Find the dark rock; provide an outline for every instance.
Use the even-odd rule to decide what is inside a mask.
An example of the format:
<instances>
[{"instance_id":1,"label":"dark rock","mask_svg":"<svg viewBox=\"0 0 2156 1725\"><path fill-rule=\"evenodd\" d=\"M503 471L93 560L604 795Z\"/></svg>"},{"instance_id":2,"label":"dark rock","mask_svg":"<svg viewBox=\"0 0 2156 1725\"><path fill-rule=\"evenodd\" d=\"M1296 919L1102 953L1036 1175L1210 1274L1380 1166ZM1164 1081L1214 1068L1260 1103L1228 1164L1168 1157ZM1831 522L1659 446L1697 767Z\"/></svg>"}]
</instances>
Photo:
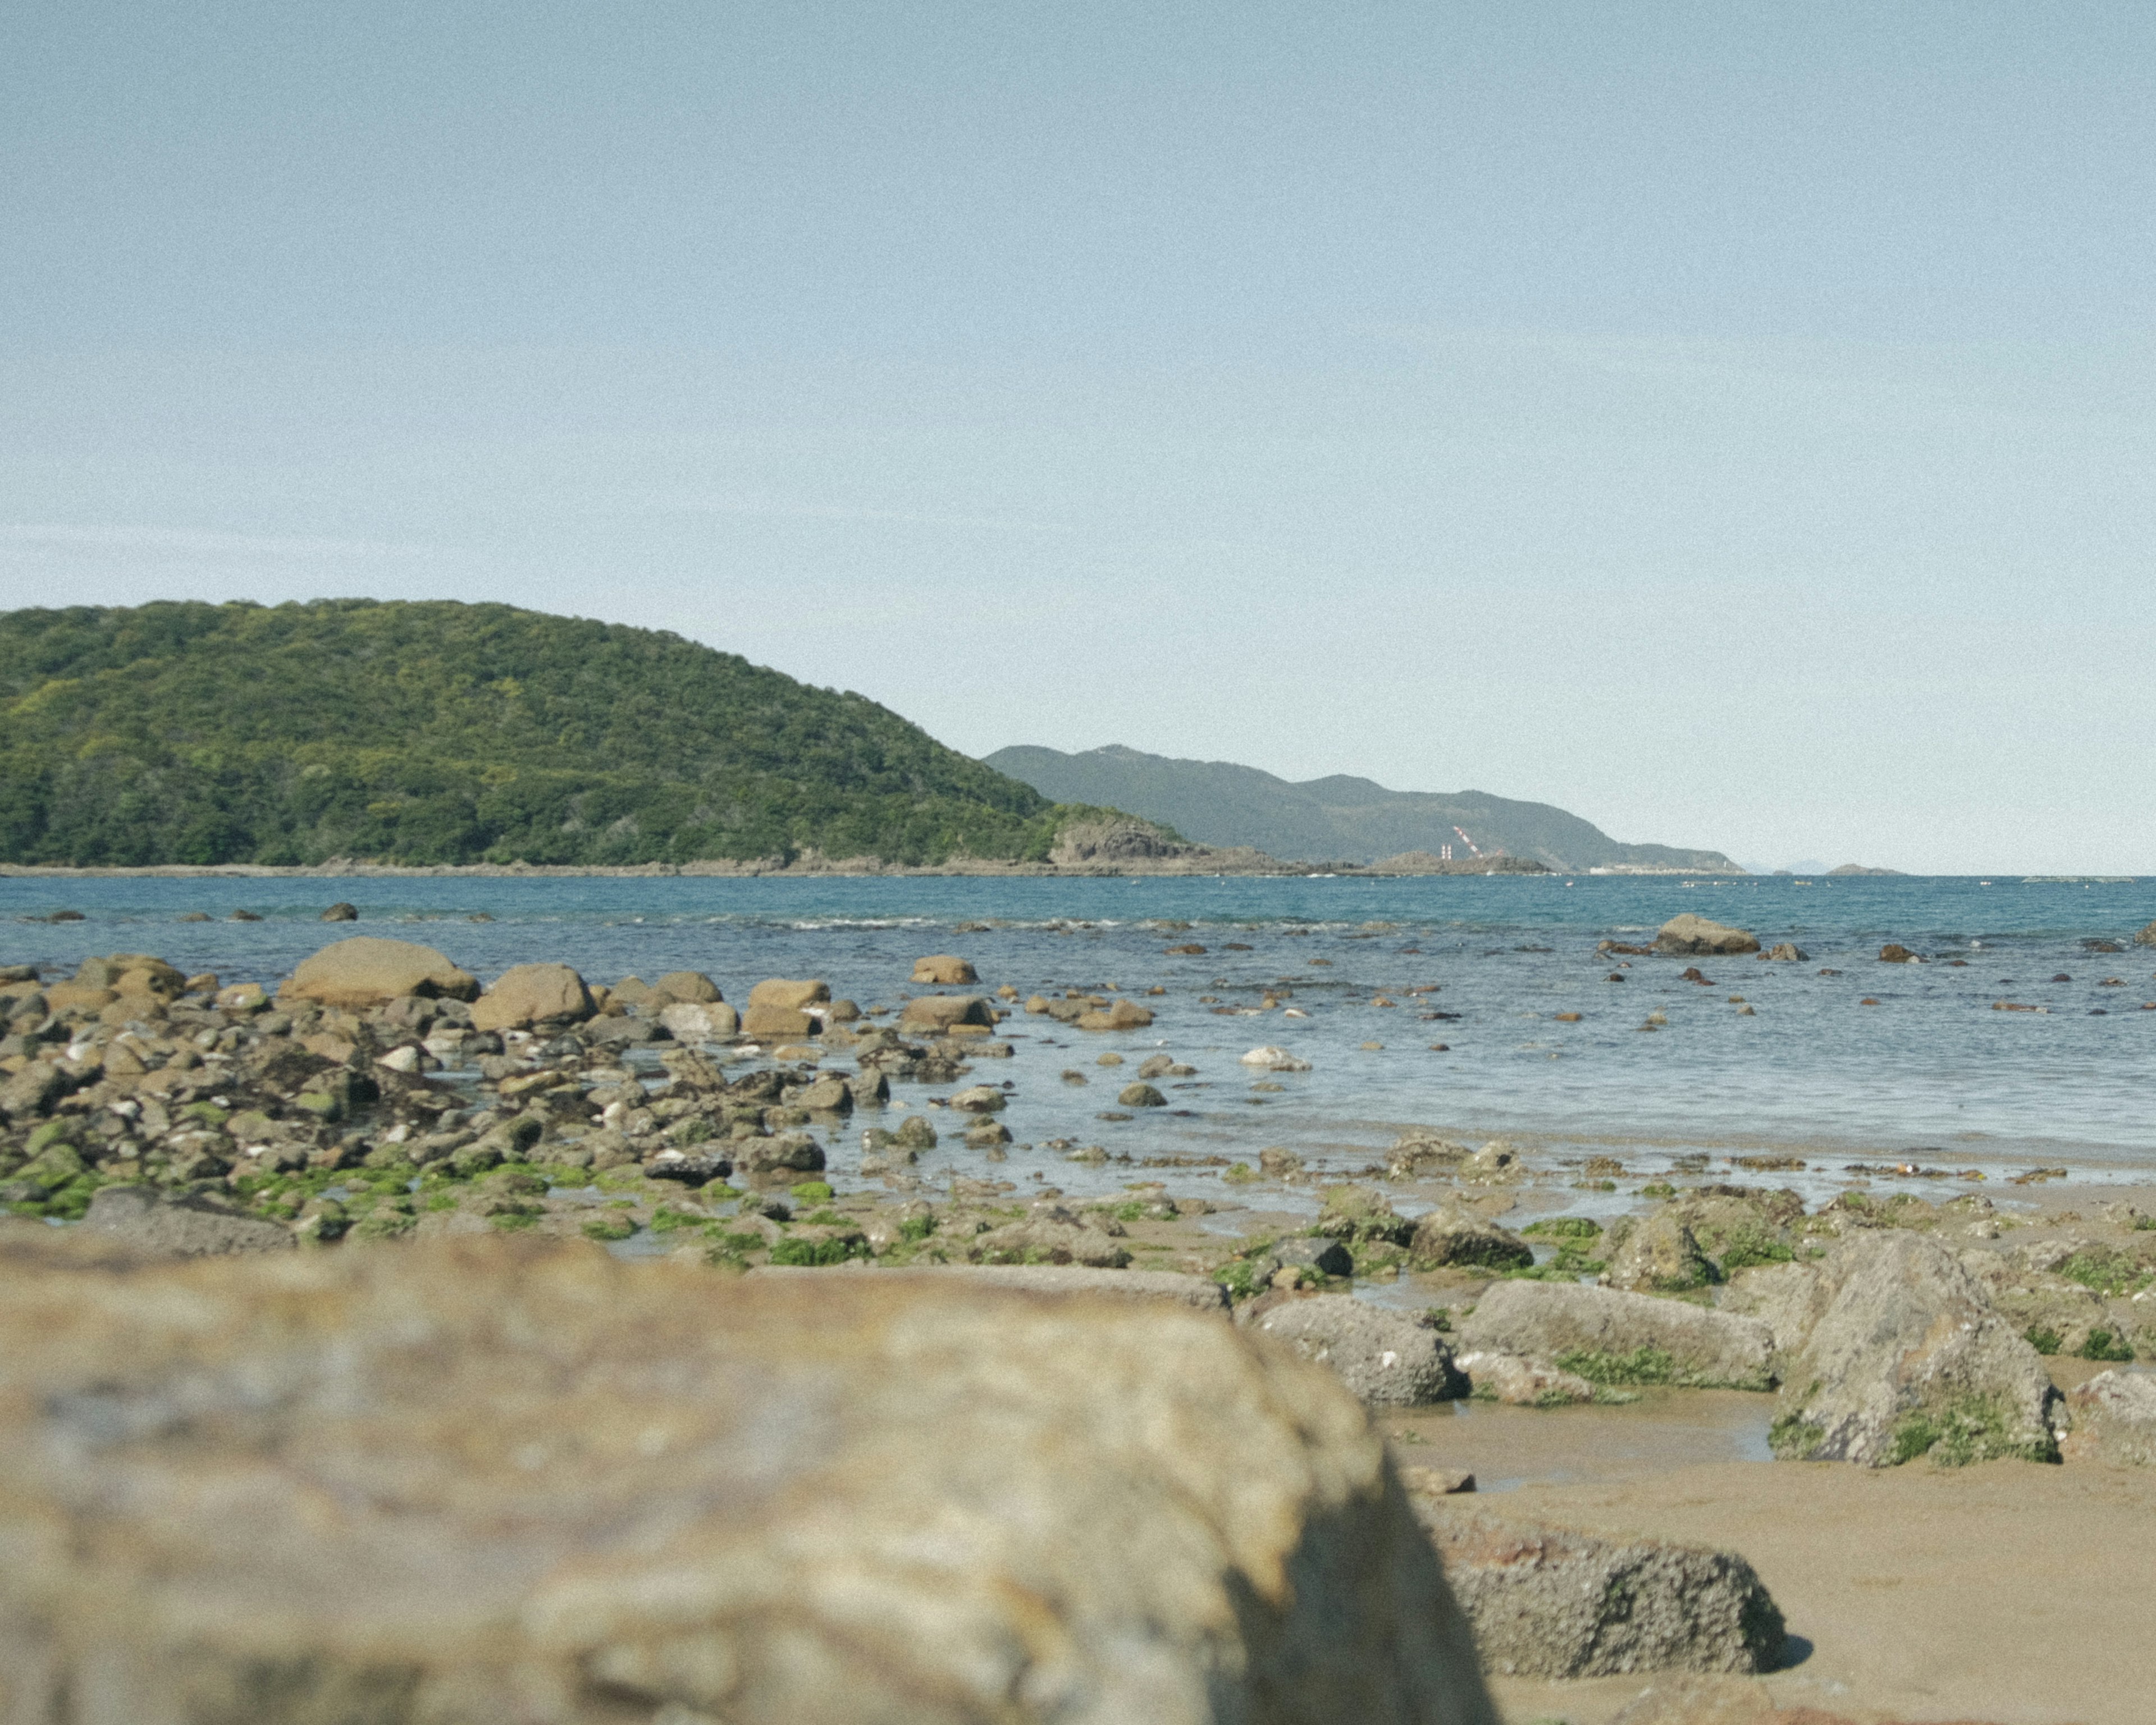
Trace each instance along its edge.
<instances>
[{"instance_id":1,"label":"dark rock","mask_svg":"<svg viewBox=\"0 0 2156 1725\"><path fill-rule=\"evenodd\" d=\"M1493 1515L1468 1498L1424 1497L1415 1501L1471 1625L1486 1669L1508 1676L1568 1679L1667 1671L1763 1672L1779 1665L1787 1638L1782 1615L1749 1563L1734 1553L1648 1540L1613 1541L1547 1524Z\"/></svg>"}]
</instances>

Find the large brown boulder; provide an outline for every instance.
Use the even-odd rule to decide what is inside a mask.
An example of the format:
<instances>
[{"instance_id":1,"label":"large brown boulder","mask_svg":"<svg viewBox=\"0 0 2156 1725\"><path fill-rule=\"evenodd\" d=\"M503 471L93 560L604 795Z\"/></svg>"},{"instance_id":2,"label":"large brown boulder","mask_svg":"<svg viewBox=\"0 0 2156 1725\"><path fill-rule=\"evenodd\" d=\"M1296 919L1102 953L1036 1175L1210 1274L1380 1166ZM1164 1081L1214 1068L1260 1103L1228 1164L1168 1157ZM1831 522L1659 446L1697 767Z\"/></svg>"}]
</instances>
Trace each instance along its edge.
<instances>
[{"instance_id":1,"label":"large brown boulder","mask_svg":"<svg viewBox=\"0 0 2156 1725\"><path fill-rule=\"evenodd\" d=\"M819 980L767 979L754 985L741 1020L741 1033L752 1040L770 1042L797 1040L819 1032L821 1019L807 1009L830 1001L829 985Z\"/></svg>"},{"instance_id":2,"label":"large brown boulder","mask_svg":"<svg viewBox=\"0 0 2156 1725\"><path fill-rule=\"evenodd\" d=\"M90 1725L469 1722L580 1725L725 1719L731 1725L1495 1725L1466 1625L1368 1419L1327 1373L1200 1313L1161 1303L1020 1295L874 1273L743 1277L483 1240L106 1272L0 1239L0 1707L6 1717Z\"/></svg>"},{"instance_id":3,"label":"large brown boulder","mask_svg":"<svg viewBox=\"0 0 2156 1725\"><path fill-rule=\"evenodd\" d=\"M593 1015L594 1007L588 990L579 973L569 966L555 963L531 963L514 967L496 980L472 1007L473 1027L482 1031L531 1028L535 1025L578 1024Z\"/></svg>"},{"instance_id":4,"label":"large brown boulder","mask_svg":"<svg viewBox=\"0 0 2156 1725\"><path fill-rule=\"evenodd\" d=\"M940 986L955 986L972 983L979 980L974 966L963 957L948 954L923 956L914 963L911 978L913 983Z\"/></svg>"},{"instance_id":5,"label":"large brown boulder","mask_svg":"<svg viewBox=\"0 0 2156 1725\"><path fill-rule=\"evenodd\" d=\"M1670 920L1660 928L1653 944L1655 952L1664 955L1690 956L1755 952L1760 949L1758 939L1748 932L1690 913L1683 913Z\"/></svg>"},{"instance_id":6,"label":"large brown boulder","mask_svg":"<svg viewBox=\"0 0 2156 1725\"><path fill-rule=\"evenodd\" d=\"M368 1009L392 999L410 996L473 1001L480 994L478 981L434 948L413 942L371 937L357 937L330 944L304 960L280 989L280 999L291 999L349 1009Z\"/></svg>"}]
</instances>

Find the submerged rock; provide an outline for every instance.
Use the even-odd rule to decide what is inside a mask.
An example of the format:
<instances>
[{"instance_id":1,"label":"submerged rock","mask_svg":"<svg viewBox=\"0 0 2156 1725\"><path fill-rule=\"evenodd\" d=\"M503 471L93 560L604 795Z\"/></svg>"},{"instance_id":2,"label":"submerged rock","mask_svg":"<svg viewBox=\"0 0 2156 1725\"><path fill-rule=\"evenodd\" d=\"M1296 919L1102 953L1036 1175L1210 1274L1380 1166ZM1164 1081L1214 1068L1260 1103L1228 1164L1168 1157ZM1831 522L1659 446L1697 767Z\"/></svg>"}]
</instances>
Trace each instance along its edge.
<instances>
[{"instance_id":1,"label":"submerged rock","mask_svg":"<svg viewBox=\"0 0 2156 1725\"><path fill-rule=\"evenodd\" d=\"M1044 1725L1289 1725L1335 1717L1368 1725L1495 1725L1466 1625L1367 1418L1328 1377L1211 1317L1160 1303L1076 1300L865 1272L726 1278L670 1265L623 1265L590 1248L518 1252L480 1241L100 1274L0 1242L0 1473L9 1486L0 1515L0 1679L11 1716L101 1725L242 1720L612 1725L623 1721Z\"/></svg>"},{"instance_id":2,"label":"submerged rock","mask_svg":"<svg viewBox=\"0 0 2156 1725\"><path fill-rule=\"evenodd\" d=\"M1652 945L1655 952L1667 956L1691 956L1754 952L1759 951L1759 942L1749 932L1690 913L1682 913L1661 926Z\"/></svg>"}]
</instances>

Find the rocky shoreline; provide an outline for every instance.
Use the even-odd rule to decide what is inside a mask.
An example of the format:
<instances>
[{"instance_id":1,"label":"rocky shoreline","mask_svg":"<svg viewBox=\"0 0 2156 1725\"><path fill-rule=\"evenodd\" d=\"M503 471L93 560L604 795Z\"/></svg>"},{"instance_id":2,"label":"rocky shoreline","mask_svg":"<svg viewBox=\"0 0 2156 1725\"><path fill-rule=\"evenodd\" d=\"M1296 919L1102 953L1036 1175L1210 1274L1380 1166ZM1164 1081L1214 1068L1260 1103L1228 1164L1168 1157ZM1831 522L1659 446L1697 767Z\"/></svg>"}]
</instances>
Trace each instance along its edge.
<instances>
[{"instance_id":1,"label":"rocky shoreline","mask_svg":"<svg viewBox=\"0 0 2156 1725\"><path fill-rule=\"evenodd\" d=\"M1814 1208L1788 1189L1714 1182L1641 1184L1633 1212L1605 1223L1568 1212L1567 1185L1614 1186L1620 1163L1559 1175L1502 1140L1477 1148L1414 1129L1355 1178L1321 1184L1285 1151L1134 1174L1119 1199L1081 1202L1004 1177L1023 1106L1000 1026L1028 1018L1107 1034L1148 1024L1142 999L984 989L963 957L922 957L903 1001L852 1003L816 979L762 979L737 1005L699 972L595 985L564 964L522 963L483 987L433 947L363 937L325 946L270 992L126 952L90 960L65 978L0 968L0 1252L85 1254L354 1267L273 1276L433 1276L440 1251L639 1252L698 1286L771 1283L961 1290L972 1298L1055 1298L1090 1287L1216 1323L1271 1356L1301 1356L1378 1420L1468 1402L1548 1417L1698 1391L1756 1396L1777 1457L1879 1470L2041 1465L2138 1469L2156 1465L2156 1380L2114 1368L2156 1352L2156 1219L2133 1205L2017 1214L1973 1190L1948 1199L1852 1189ZM1783 1660L1783 1617L1765 1580L1734 1553L1592 1537L1454 1503L1462 1480L1430 1469L1406 1478L1489 1669L1573 1681L1656 1670L1766 1673ZM1742 932L1686 916L1657 939L1677 955L1756 949ZM1162 1106L1160 1086L1191 1070L1162 1052L1122 1075L1119 1107ZM965 1144L968 1172L927 1183L918 1156L950 1137ZM1314 1220L1266 1210L1267 1188L1316 1196ZM1294 1057L1263 1047L1242 1057L1255 1083Z\"/></svg>"}]
</instances>

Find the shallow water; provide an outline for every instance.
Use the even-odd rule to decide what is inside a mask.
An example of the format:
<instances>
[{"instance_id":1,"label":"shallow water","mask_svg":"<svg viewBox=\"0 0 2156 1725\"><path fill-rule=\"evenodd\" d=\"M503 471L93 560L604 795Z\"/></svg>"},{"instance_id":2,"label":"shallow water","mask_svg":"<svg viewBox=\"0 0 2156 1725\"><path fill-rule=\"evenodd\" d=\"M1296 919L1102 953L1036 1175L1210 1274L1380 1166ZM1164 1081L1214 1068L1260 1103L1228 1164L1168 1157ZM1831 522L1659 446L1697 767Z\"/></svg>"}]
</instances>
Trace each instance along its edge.
<instances>
[{"instance_id":1,"label":"shallow water","mask_svg":"<svg viewBox=\"0 0 2156 1725\"><path fill-rule=\"evenodd\" d=\"M1006 1122L1022 1143L1068 1140L1132 1158L1089 1168L1055 1151L1014 1149L1005 1165L955 1148L955 1129L921 1170L1104 1190L1150 1175L1179 1187L1201 1173L1136 1165L1172 1158L1245 1158L1279 1144L1335 1170L1366 1164L1409 1122L1476 1142L1500 1133L1547 1147L1562 1160L1607 1150L1635 1175L1671 1170L1687 1155L1798 1154L1807 1169L1742 1176L1820 1189L1844 1183L1847 1164L1896 1162L2000 1176L2039 1164L2071 1168L2074 1178L2143 1178L2156 1164L2156 1115L2146 1098L2156 1027L2156 952L2128 943L2156 914L2156 881L1542 878L1324 879L99 879L0 878L0 962L64 966L116 949L152 952L188 970L271 983L326 941L361 932L426 940L485 978L519 961L564 960L596 980L701 968L737 1002L762 976L815 976L865 1006L897 1002L920 953L955 950L975 962L984 984L1042 991L1117 984L1158 1014L1147 1031L1097 1036L1014 1014L1015 1060L977 1064L973 1080L1017 1084ZM1598 956L1598 939L1638 942L1677 911L1693 911L1807 949L1808 963L1699 960L1712 987L1680 980L1685 961ZM1103 1122L1139 1059L1162 1050L1199 1068L1194 1080L1162 1081L1171 1107ZM1235 1057L1260 1042L1286 1046L1313 1066L1260 1093ZM1293 989L1284 1011L1222 1017L1206 1003L1255 1009L1267 987ZM1876 962L1888 939L1934 959L1919 967ZM321 907L340 898L360 906L358 924L321 925ZM28 922L63 906L85 912L83 922ZM2119 941L2118 954L2087 952L2088 939ZM1994 1012L2001 999L2046 1010ZM901 1089L912 1107L939 1092Z\"/></svg>"}]
</instances>

